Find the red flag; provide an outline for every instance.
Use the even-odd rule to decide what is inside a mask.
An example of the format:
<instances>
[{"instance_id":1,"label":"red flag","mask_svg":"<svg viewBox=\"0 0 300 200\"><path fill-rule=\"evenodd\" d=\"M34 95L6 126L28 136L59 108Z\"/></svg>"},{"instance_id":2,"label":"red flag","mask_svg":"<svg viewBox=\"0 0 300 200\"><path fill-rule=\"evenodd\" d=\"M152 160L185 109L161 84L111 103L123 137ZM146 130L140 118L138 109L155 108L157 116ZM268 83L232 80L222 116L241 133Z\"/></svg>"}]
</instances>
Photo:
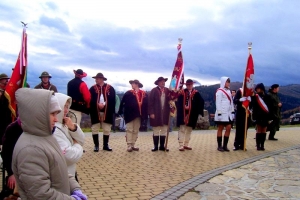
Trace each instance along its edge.
<instances>
[{"instance_id":1,"label":"red flag","mask_svg":"<svg viewBox=\"0 0 300 200\"><path fill-rule=\"evenodd\" d=\"M182 54L181 47L181 43L179 43L177 47L178 51L177 59L176 61L172 75L171 81L169 89L172 90L177 90L182 88L184 83L184 67Z\"/></svg>"},{"instance_id":2,"label":"red flag","mask_svg":"<svg viewBox=\"0 0 300 200\"><path fill-rule=\"evenodd\" d=\"M254 65L252 55L250 52L248 59L246 68L245 75L243 83L243 97L245 97L252 96L254 92ZM247 100L243 102L243 107L248 110L249 104L250 102Z\"/></svg>"},{"instance_id":3,"label":"red flag","mask_svg":"<svg viewBox=\"0 0 300 200\"><path fill-rule=\"evenodd\" d=\"M24 87L27 83L26 84L27 74L27 39L26 28L24 27L22 35L22 40L21 49L18 57L13 71L11 77L5 90L5 95L7 98L9 102L9 107L13 115L13 117L16 117L16 105L15 92L20 88Z\"/></svg>"},{"instance_id":4,"label":"red flag","mask_svg":"<svg viewBox=\"0 0 300 200\"><path fill-rule=\"evenodd\" d=\"M181 48L181 41L180 39L178 46L177 45L178 53L177 58L172 75L172 76L170 84L169 89L172 90L171 95L171 99L176 99L178 94L175 92L173 91L175 90L182 89L184 82L184 66ZM172 100L170 103L171 110L170 111L170 115L174 117L175 117L176 113L176 107L174 102Z\"/></svg>"}]
</instances>

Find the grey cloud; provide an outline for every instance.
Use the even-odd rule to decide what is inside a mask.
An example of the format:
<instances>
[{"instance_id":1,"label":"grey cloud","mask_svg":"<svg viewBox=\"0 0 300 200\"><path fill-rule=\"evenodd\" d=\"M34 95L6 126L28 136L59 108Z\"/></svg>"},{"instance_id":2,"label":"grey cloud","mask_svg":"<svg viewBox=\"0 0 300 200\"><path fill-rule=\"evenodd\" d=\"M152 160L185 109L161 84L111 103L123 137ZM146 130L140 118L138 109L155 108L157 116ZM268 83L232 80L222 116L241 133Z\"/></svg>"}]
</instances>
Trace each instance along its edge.
<instances>
[{"instance_id":1,"label":"grey cloud","mask_svg":"<svg viewBox=\"0 0 300 200\"><path fill-rule=\"evenodd\" d=\"M108 47L101 45L101 43L98 38L98 41L96 38L92 39L89 38L84 36L84 37L81 38L81 42L87 46L88 47L94 50L100 50L108 52L112 52L111 51Z\"/></svg>"},{"instance_id":2,"label":"grey cloud","mask_svg":"<svg viewBox=\"0 0 300 200\"><path fill-rule=\"evenodd\" d=\"M44 26L51 27L57 29L57 30L62 32L69 33L69 28L65 21L61 20L63 19L57 18L51 18L44 15L42 15L39 20L39 23L42 25L46 25Z\"/></svg>"},{"instance_id":3,"label":"grey cloud","mask_svg":"<svg viewBox=\"0 0 300 200\"><path fill-rule=\"evenodd\" d=\"M53 2L47 2L46 4L50 9L54 10L54 11L58 9L58 6Z\"/></svg>"},{"instance_id":4,"label":"grey cloud","mask_svg":"<svg viewBox=\"0 0 300 200\"><path fill-rule=\"evenodd\" d=\"M61 37L55 37L38 41L40 45L51 47L60 53L60 55L53 55L45 54L31 55L30 61L29 79L35 83L39 81L34 71L43 68L53 70L53 83L65 90L67 81L74 75L65 73L59 70L54 70L56 66L75 66L79 65L101 70L107 70L122 74L122 71L139 70L146 72L155 72L163 74L171 74L177 55L176 45L178 37L183 37L183 52L185 67L185 76L195 78L199 77L198 81L202 84L201 77L213 77L230 76L233 81L242 81L248 55L247 44L250 40L253 44L252 50L255 68L255 83L264 82L267 86L277 81L280 85L298 83L299 78L295 72L298 70L300 46L299 45L300 37L298 33L300 29L295 19L298 19L300 14L297 9L300 5L298 1L251 1L247 2L240 2L222 11L220 20L215 20L209 12L197 9L190 12L196 16L196 20L188 23L178 23L174 28L162 29L134 30L126 28L118 28L108 24L87 22L78 25L77 31L70 33L68 27L62 19L52 19L44 16L40 17L40 23L61 30ZM146 45L160 47L161 49L148 50L142 47ZM115 87L126 87L127 81ZM87 78L87 83L94 84L93 79ZM82 36L79 41L74 34ZM9 61L17 58L9 56ZM169 48L171 43L175 48ZM4 65L1 70L9 66Z\"/></svg>"}]
</instances>

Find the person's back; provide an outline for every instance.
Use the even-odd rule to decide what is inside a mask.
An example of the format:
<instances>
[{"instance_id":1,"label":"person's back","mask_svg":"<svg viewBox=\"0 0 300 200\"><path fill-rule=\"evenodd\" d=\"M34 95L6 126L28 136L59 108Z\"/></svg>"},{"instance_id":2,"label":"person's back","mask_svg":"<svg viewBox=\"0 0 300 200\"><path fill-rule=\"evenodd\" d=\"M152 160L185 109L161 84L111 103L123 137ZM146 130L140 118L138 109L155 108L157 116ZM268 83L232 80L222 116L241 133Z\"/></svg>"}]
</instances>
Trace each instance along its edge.
<instances>
[{"instance_id":1,"label":"person's back","mask_svg":"<svg viewBox=\"0 0 300 200\"><path fill-rule=\"evenodd\" d=\"M72 104L70 108L70 110L76 117L76 119L72 118L72 122L73 121L80 125L82 116L82 113L89 114L89 106L91 98L91 96L88 88L86 84L82 79L83 78L87 76L87 74L80 69L76 70L74 70L75 78L74 78L68 82L67 87L67 95L71 97L72 99Z\"/></svg>"},{"instance_id":2,"label":"person's back","mask_svg":"<svg viewBox=\"0 0 300 200\"><path fill-rule=\"evenodd\" d=\"M31 199L29 200L40 199L75 199L71 195L81 188L72 176L68 175L66 162L59 146L52 134L56 119L57 113L61 110L58 104L57 98L53 96L53 92L45 90L36 90L21 88L16 93L16 98L18 103L19 113L22 124L23 133L20 137L14 149L12 165L13 171L15 175L18 187L18 191L22 200Z\"/></svg>"},{"instance_id":3,"label":"person's back","mask_svg":"<svg viewBox=\"0 0 300 200\"><path fill-rule=\"evenodd\" d=\"M74 101L75 102L71 105L71 109L78 111L83 111L81 110L82 108L77 104L80 104L80 102L84 102L83 96L80 92L80 86L83 81L82 82L81 78L75 77L75 78L69 81L67 87L67 95L71 97Z\"/></svg>"}]
</instances>

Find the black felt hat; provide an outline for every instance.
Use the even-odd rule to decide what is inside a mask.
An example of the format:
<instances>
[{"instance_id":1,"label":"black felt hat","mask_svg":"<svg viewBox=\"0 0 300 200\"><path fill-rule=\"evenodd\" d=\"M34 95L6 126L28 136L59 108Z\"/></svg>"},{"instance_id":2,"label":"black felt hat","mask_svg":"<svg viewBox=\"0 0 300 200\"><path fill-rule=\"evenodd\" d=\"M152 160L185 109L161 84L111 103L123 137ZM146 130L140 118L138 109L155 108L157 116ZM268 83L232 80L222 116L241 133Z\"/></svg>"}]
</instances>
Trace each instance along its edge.
<instances>
[{"instance_id":1,"label":"black felt hat","mask_svg":"<svg viewBox=\"0 0 300 200\"><path fill-rule=\"evenodd\" d=\"M129 82L130 84L134 83L138 85L139 88L142 88L143 86L143 84L138 81L140 80L135 80L137 79L133 80L130 80Z\"/></svg>"}]
</instances>

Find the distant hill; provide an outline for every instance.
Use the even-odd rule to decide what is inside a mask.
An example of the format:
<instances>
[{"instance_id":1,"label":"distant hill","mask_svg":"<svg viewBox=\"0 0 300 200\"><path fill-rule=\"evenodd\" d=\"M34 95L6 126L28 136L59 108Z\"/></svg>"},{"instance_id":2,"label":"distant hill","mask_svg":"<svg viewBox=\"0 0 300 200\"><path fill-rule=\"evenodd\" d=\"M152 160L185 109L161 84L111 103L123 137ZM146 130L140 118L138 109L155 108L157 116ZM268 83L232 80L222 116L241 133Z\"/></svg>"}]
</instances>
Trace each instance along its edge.
<instances>
[{"instance_id":1,"label":"distant hill","mask_svg":"<svg viewBox=\"0 0 300 200\"><path fill-rule=\"evenodd\" d=\"M300 112L300 84L290 84L292 85L280 86L279 96L283 105L282 108L282 115L283 123L286 123L290 116L291 115L297 112ZM214 113L215 111L215 93L218 88L219 88L219 84L215 84L217 85L205 86L200 86L195 88L200 92L202 96L205 101L205 109L207 109L209 113ZM232 82L231 84L231 88L232 90L236 90L242 87L242 83L240 82ZM266 86L266 90L267 90L271 87L270 86Z\"/></svg>"}]
</instances>

